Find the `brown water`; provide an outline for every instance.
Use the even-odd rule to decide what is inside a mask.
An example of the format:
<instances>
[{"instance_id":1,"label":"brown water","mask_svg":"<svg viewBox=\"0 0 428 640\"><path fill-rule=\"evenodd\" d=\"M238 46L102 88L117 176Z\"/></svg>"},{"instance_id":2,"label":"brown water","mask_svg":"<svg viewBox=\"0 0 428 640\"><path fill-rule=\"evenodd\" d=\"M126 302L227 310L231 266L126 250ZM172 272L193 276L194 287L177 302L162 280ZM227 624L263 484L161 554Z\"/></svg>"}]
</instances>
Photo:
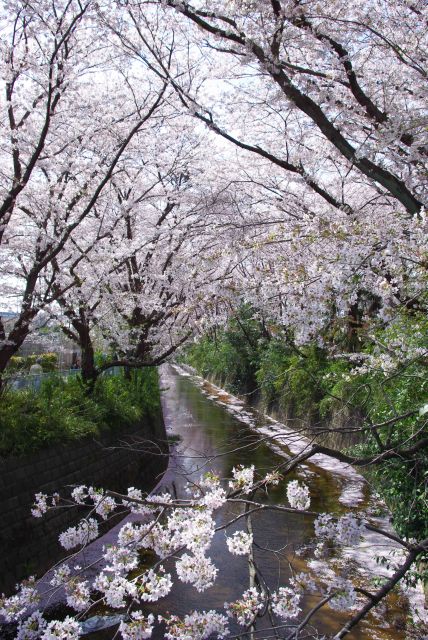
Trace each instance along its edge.
<instances>
[{"instance_id":1,"label":"brown water","mask_svg":"<svg viewBox=\"0 0 428 640\"><path fill-rule=\"evenodd\" d=\"M266 426L266 418L248 408L243 411L237 406L231 408L252 426L245 425L223 405L234 403L233 399L208 383L195 384L190 378L179 375L171 366L163 371L162 383L168 390L163 394L164 414L167 432L181 439L163 483L182 494L188 479L198 479L204 471L212 470L222 477L230 477L233 466L254 464L262 474L283 462L288 450L284 443L275 445L275 451L260 441L260 437L253 429ZM266 511L253 516L255 548L255 560L266 584L272 590L287 585L291 566L296 571L305 570L313 561L313 516ZM250 585L248 564L245 557L231 555L227 550L224 531L216 534L209 554L219 570L216 584L200 595L193 587L177 582L169 596L150 608L152 612L161 614L167 611L181 616L193 609L222 609L224 604L238 598ZM306 463L296 473L287 477L287 481L297 478L309 486L311 497L311 509L317 512L332 512L339 515L351 509L340 502L349 487L353 488L355 506L352 511L366 514L379 506L362 480L353 476L347 477L340 468L337 473ZM389 597L383 608L383 615L371 616L348 636L354 640L404 640L408 604L405 597L398 594ZM369 557L372 563L374 554L382 553L383 540L377 536L366 540L366 547L362 557L360 551L355 560L340 555L332 556L333 565L340 571L345 565L350 575L354 575L357 583L373 589L361 576ZM347 619L348 615L342 615L326 606L311 619L311 625L302 632L300 638L318 638L317 632L332 637ZM271 490L265 501L273 504L286 502L285 487L283 483ZM266 629L270 626L268 618L257 621L255 638L275 637ZM216 519L220 526L241 509L235 505L224 510ZM302 616L319 602L319 596L305 597ZM292 631L292 627L279 632L279 637L285 637ZM239 633L243 629L231 626L232 634ZM242 519L234 528L245 528ZM160 632L155 638L164 637Z\"/></svg>"},{"instance_id":2,"label":"brown water","mask_svg":"<svg viewBox=\"0 0 428 640\"><path fill-rule=\"evenodd\" d=\"M230 477L233 466L254 464L261 475L285 461L291 450L302 445L298 438L275 439L275 443L264 442L260 435L269 433L284 434L284 427L247 407L221 390L200 379L178 374L173 366L162 367L163 406L165 425L169 436L175 436L178 440L167 471L156 492L167 490L183 496L188 480L196 480L209 469L224 477ZM274 590L287 584L292 569L297 572L313 568L314 575L322 573L325 566L314 558L313 516L265 511L252 517L255 545L255 561L268 588ZM298 479L309 485L312 509L317 512L331 512L339 515L350 510L365 516L378 525L385 525L385 519L375 518L374 513L384 509L357 473L330 459L318 459L319 464L305 464L278 486L270 490L264 501L273 505L286 502L285 486L289 480ZM182 616L194 609L223 611L224 603L237 599L251 584L248 563L245 557L232 555L228 552L223 531L218 531L208 553L219 571L215 585L201 594L192 587L177 581L168 597L147 606L146 613L163 614L168 612ZM398 593L388 597L381 612L369 617L347 636L351 640L406 640L405 628L409 605L406 597ZM378 574L374 557L392 550L385 547L383 539L373 534L365 539L359 550L332 552L328 565L339 573L346 569L356 584L373 591L376 587L367 582ZM332 638L347 620L350 614L340 614L326 606L313 616L310 624L296 638L309 640L323 637ZM269 630L270 622L266 617L257 620L255 633L242 636L254 640L266 640L270 638L285 638L292 632L294 620L276 634ZM105 537L88 547L86 561L100 557L102 544L114 542L118 526ZM217 517L217 524L221 525L242 511L241 505L227 506ZM319 594L304 598L299 620L320 601ZM85 636L92 640L111 639L114 635L114 628ZM227 534L246 527L242 518ZM243 629L231 623L231 639ZM152 637L157 640L165 636L159 626ZM165 569L175 575L173 563L164 562Z\"/></svg>"}]
</instances>

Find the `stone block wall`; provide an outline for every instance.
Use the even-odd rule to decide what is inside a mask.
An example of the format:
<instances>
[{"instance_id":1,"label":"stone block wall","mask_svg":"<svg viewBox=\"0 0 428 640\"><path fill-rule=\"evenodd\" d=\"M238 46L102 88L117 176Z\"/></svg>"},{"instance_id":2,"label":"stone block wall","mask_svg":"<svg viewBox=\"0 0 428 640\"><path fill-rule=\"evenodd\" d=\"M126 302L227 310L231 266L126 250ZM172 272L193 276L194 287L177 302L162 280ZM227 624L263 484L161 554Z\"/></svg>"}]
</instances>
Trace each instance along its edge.
<instances>
[{"instance_id":1,"label":"stone block wall","mask_svg":"<svg viewBox=\"0 0 428 640\"><path fill-rule=\"evenodd\" d=\"M68 527L74 525L87 514L87 509L79 507L52 510L40 518L33 518L30 512L35 493L41 492L51 495L55 492L65 495L69 494L73 485L86 484L122 492L132 485L148 491L154 486L167 465L167 453L166 434L161 414L155 417L148 417L136 428L105 433L95 438L88 438L55 446L26 456L8 458L0 461L0 592L10 593L16 581L32 574L38 575L67 554L59 547L58 534ZM106 528L117 522L117 518L113 518Z\"/></svg>"}]
</instances>

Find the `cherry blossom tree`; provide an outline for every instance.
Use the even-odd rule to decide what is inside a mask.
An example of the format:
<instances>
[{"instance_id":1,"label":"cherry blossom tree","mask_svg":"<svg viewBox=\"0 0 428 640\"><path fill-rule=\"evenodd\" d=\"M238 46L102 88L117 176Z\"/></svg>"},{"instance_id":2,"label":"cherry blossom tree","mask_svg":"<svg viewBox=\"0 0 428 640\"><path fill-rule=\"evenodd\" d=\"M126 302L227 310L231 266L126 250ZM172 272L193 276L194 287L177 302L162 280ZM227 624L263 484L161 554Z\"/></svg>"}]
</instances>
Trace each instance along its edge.
<instances>
[{"instance_id":1,"label":"cherry blossom tree","mask_svg":"<svg viewBox=\"0 0 428 640\"><path fill-rule=\"evenodd\" d=\"M182 125L179 137L173 138L175 132L164 118L157 121L144 136L140 135L122 158L106 192L109 196L104 214L99 214L101 223L88 251L80 241L75 243L78 258L72 266L76 286L58 297L59 311L58 319L65 333L80 346L82 355L82 378L92 384L101 372L113 366L139 367L159 364L172 354L190 336L203 313L202 308L215 290L214 280L221 281L222 265L212 268L213 245L217 227L207 223L207 218L223 217L225 206L230 216L230 201L218 187L206 188L202 143ZM99 367L94 366L94 340L102 345L107 356ZM145 157L141 159L141 144L144 143ZM110 219L110 227L103 228Z\"/></svg>"},{"instance_id":2,"label":"cherry blossom tree","mask_svg":"<svg viewBox=\"0 0 428 640\"><path fill-rule=\"evenodd\" d=\"M23 299L10 334L0 324L0 372L25 339L39 310L55 304L70 322L65 328L83 349L85 379L94 380L98 374L93 357L94 336L101 337L116 354L106 365L154 365L171 355L197 324L224 317L232 300L245 298L293 333L297 344L318 337L334 322L357 325L373 315L386 322L396 306L425 309L427 230L423 207L426 196L426 69L424 5L417 2L303 3L292 0L189 2L183 0L100 2L19 3L3 16L3 62L6 99L3 107L1 240L4 290ZM70 499L38 494L32 511L35 518L58 506L83 507L87 516L60 536L60 545L72 554L98 537L99 523L118 509L130 509L139 519L121 528L116 546L103 550L103 568L91 583L82 568L72 573L68 563L55 568L48 590L64 589L68 605L76 611L75 617L49 621L32 608L39 598L33 581L20 585L17 593L1 600L1 615L18 624L17 639L78 638L79 620L100 603L130 614L119 623L122 638L147 638L161 621L170 640L228 636L228 621L235 620L243 633L253 634L256 617L268 614L275 634L292 620L298 620L286 638L297 637L320 607L353 611L334 637L343 639L379 603L428 551L428 540L409 541L348 514L338 518L310 512L310 493L305 484L286 478L297 466L319 454L361 467L399 458L410 459L426 446L424 418L408 441L382 444L373 456L357 456L312 443L266 474L251 466L234 468L230 479L202 476L186 496L146 495L132 487L125 496L87 486L75 487ZM358 591L341 576L326 580L300 573L271 592L256 573L251 516L268 508L261 496L285 478L288 504L275 505L277 512L316 516L314 531L320 556L332 545L356 545L366 528L402 547L403 554L389 579L380 587ZM222 611L200 611L157 619L143 612L144 603L156 602L171 591L175 577L163 565L173 565L178 579L202 593L214 583L218 572L208 553L215 531L228 529L227 552L247 557L254 583ZM319 604L299 619L302 594L315 590ZM227 503L240 510L226 521L214 516ZM149 550L153 561L148 568L137 570L140 550ZM200 164L201 136L209 162ZM246 527L230 533L242 521Z\"/></svg>"},{"instance_id":3,"label":"cherry blossom tree","mask_svg":"<svg viewBox=\"0 0 428 640\"><path fill-rule=\"evenodd\" d=\"M161 78L169 78L190 115L240 151L241 168L235 179L253 190L253 202L262 203L254 225L248 220L248 246L257 237L245 276L256 274L253 290L263 294L256 306L264 307L269 299L273 316L296 329L303 341L311 338L336 315L349 319L348 332L354 334L364 315L385 314L397 305L425 309L423 292L426 286L426 220L422 210L426 199L426 131L424 120L426 93L426 28L423 5L387 2L375 7L369 0L355 7L343 2L334 2L325 7L316 2L196 3L172 0L168 2L126 2L124 29L115 28L125 48L137 59L142 42L150 50L150 63ZM150 21L152 5L157 5L171 31L158 30L159 17ZM179 55L167 57L173 40Z\"/></svg>"},{"instance_id":4,"label":"cherry blossom tree","mask_svg":"<svg viewBox=\"0 0 428 640\"><path fill-rule=\"evenodd\" d=\"M137 137L164 100L165 84L146 77L145 82L139 82L139 90L131 90L126 76L132 74L116 59L114 64L110 49L99 46L100 30L95 31L96 5L91 2L37 3L25 2L3 17L4 51L3 72L6 95L3 112L4 120L2 149L3 159L2 188L3 194L1 239L3 286L9 299L15 298L19 310L9 332L1 325L0 371L3 372L10 358L24 341L38 312L54 302L76 284L75 267L95 244L111 232L113 223L100 218L106 209L107 187L115 172L119 161L133 138Z\"/></svg>"}]
</instances>

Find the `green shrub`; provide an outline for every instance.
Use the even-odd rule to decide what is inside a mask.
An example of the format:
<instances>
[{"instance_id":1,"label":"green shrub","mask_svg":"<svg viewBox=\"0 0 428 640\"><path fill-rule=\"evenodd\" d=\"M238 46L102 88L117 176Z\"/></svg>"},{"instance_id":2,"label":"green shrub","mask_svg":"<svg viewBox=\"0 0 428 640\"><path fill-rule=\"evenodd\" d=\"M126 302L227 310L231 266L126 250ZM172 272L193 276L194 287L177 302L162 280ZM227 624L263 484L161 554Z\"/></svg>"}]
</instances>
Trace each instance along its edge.
<instances>
[{"instance_id":1,"label":"green shrub","mask_svg":"<svg viewBox=\"0 0 428 640\"><path fill-rule=\"evenodd\" d=\"M376 430L385 450L401 445L401 448L411 447L416 442L428 437L428 414L419 415L419 410L428 403L428 319L422 315L402 312L388 328L379 328L375 334L374 346L367 347L365 351L374 357L389 355L392 350L400 350L400 365L387 371L373 365L360 379L366 390L364 403L366 414L373 424L385 425ZM397 532L407 537L420 539L428 537L428 448L424 447L409 456L384 462L368 469L369 476L392 510L394 526ZM373 436L358 447L358 454L367 455L380 451Z\"/></svg>"},{"instance_id":2,"label":"green shrub","mask_svg":"<svg viewBox=\"0 0 428 640\"><path fill-rule=\"evenodd\" d=\"M79 376L64 379L60 376L53 375L43 380L39 391L29 389L17 391L6 389L2 395L0 406L0 455L17 455L27 453L55 443L64 442L95 434L107 429L115 429L136 424L147 415L156 415L159 409L159 391L157 371L153 367L133 372L131 380L127 380L121 375L100 378L97 382L93 393L89 395Z\"/></svg>"},{"instance_id":3,"label":"green shrub","mask_svg":"<svg viewBox=\"0 0 428 640\"><path fill-rule=\"evenodd\" d=\"M200 372L203 376L213 378L219 383L225 385L232 391L238 393L246 393L254 391L257 387L256 372L259 365L260 350L266 339L260 320L255 315L251 305L243 304L229 323L226 328L215 328L185 350L183 359Z\"/></svg>"},{"instance_id":4,"label":"green shrub","mask_svg":"<svg viewBox=\"0 0 428 640\"><path fill-rule=\"evenodd\" d=\"M367 428L362 437L362 442L350 452L364 456L380 453L379 439L386 450L399 444L428 438L428 413L418 416L418 409L428 404L428 319L422 315L402 312L388 327L381 326L376 330L371 340L361 341L361 355L352 363L345 353L336 357L328 354L343 348L343 339L335 344L336 336L325 336L330 349L324 350L313 344L305 345L298 350L290 345L278 328L274 328L274 336L267 340L260 323L254 320L254 312L244 305L225 329L213 330L186 351L183 358L204 376L212 376L233 391L242 392L250 386L258 386L264 405L268 408L276 408L297 418L328 421L336 410L353 409L356 415L365 416L366 424L387 424L377 430L377 439L372 429ZM392 510L395 529L402 535L419 539L428 537L428 448L424 448L405 458L391 460L363 469ZM381 364L397 349L403 351L400 365L389 372ZM366 362L367 357L370 365L356 373L352 369ZM390 421L409 412L414 413L395 422Z\"/></svg>"},{"instance_id":5,"label":"green shrub","mask_svg":"<svg viewBox=\"0 0 428 640\"><path fill-rule=\"evenodd\" d=\"M276 407L297 417L309 416L317 420L319 413L319 405L323 398L323 377L328 370L328 363L325 351L314 345L310 345L301 349L299 353L292 349L279 339L271 340L261 355L260 362L256 375L263 399L267 407Z\"/></svg>"},{"instance_id":6,"label":"green shrub","mask_svg":"<svg viewBox=\"0 0 428 640\"><path fill-rule=\"evenodd\" d=\"M48 352L40 355L41 365L44 372L52 372L57 370L58 366L58 354L52 352Z\"/></svg>"},{"instance_id":7,"label":"green shrub","mask_svg":"<svg viewBox=\"0 0 428 640\"><path fill-rule=\"evenodd\" d=\"M43 372L48 373L56 371L58 367L58 354L51 352L39 354L33 354L26 356L12 356L8 365L7 370L8 373L13 373L18 372L27 374L31 366L39 360L43 370Z\"/></svg>"},{"instance_id":8,"label":"green shrub","mask_svg":"<svg viewBox=\"0 0 428 640\"><path fill-rule=\"evenodd\" d=\"M27 365L26 364L26 358L19 356L12 356L9 362L7 371L10 372L20 372L25 370Z\"/></svg>"}]
</instances>

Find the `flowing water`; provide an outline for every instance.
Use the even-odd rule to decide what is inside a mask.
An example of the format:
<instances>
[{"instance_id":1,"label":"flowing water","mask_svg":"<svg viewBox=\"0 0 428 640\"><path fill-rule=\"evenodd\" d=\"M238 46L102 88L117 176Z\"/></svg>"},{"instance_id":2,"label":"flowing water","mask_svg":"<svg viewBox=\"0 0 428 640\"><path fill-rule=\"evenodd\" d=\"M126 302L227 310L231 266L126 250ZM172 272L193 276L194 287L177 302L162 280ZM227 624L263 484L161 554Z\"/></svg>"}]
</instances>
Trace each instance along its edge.
<instances>
[{"instance_id":1,"label":"flowing water","mask_svg":"<svg viewBox=\"0 0 428 640\"><path fill-rule=\"evenodd\" d=\"M230 477L234 466L254 464L259 474L264 474L284 462L291 453L300 451L307 443L299 436L287 434L284 426L244 405L240 400L178 367L164 366L161 373L164 419L168 435L175 443L167 472L155 492L169 491L183 497L188 480L197 481L205 471L213 471L222 477ZM376 565L376 556L390 556L393 560L397 550L390 542L375 534L368 534L358 548L331 552L328 562L314 557L313 516L272 510L255 514L252 518L255 544L255 562L267 587L272 590L287 585L291 573L310 570L318 577L323 576L328 583L333 571L352 577L354 583L372 591L378 589L373 580L387 570ZM324 456L318 456L315 463L302 464L287 480L298 479L310 488L311 509L316 512L331 512L337 515L350 511L365 517L373 524L384 528L388 526L384 505L370 492L367 484L353 469ZM168 597L146 606L146 611L161 615L168 612L182 616L194 609L223 611L224 603L234 601L252 584L246 557L231 555L227 549L224 531L218 531L208 553L218 569L218 577L214 586L200 594L191 586L177 581ZM379 611L371 615L347 636L353 640L406 640L406 619L410 609L408 593L398 592L389 596ZM311 624L298 636L300 640L318 638L323 634L331 638L349 617L325 606L311 618ZM257 620L255 640L278 637L287 638L296 622L292 620L275 636L271 631L269 618ZM114 543L118 528L123 522L85 551L87 563L100 556L102 544ZM271 505L286 504L286 482L270 490L263 500ZM216 518L220 526L243 511L243 506L235 504L227 506ZM303 599L300 619L320 601L320 595L309 595ZM104 630L85 636L94 640L112 638L112 632ZM228 536L235 530L246 528L243 517L228 530ZM158 627L153 636L156 640L164 637L162 629ZM165 569L175 574L172 561L166 561ZM231 624L231 637L243 630ZM412 601L418 595L413 590ZM361 596L361 605L367 601Z\"/></svg>"},{"instance_id":2,"label":"flowing water","mask_svg":"<svg viewBox=\"0 0 428 640\"><path fill-rule=\"evenodd\" d=\"M170 366L165 368L162 375L164 414L167 432L180 438L170 466L162 484L182 495L189 479L197 480L205 471L212 470L222 477L230 477L233 466L254 464L261 474L282 463L292 450L302 449L302 439L297 437L264 442L260 435L284 434L284 427L244 405L240 401L202 379ZM315 575L328 574L326 563L313 557L313 516L265 511L252 517L255 545L255 561L269 589L287 585L291 570L298 572L310 568ZM317 512L330 512L339 515L349 511L363 515L378 526L387 526L387 519L380 517L380 511L386 511L378 499L371 495L367 483L351 468L326 457L318 457L317 464L309 463L300 466L297 472L286 478L303 480L311 491L311 509ZM249 569L246 558L228 553L223 530L216 534L209 554L219 571L216 584L201 595L192 587L177 582L169 596L149 609L159 615L167 611L181 616L193 609L222 609L224 604L238 598L250 585ZM330 555L329 566L339 573L345 573L367 589L376 590L372 580L381 572L376 568L375 555L393 555L394 549L388 541L377 535L368 535L357 550L346 549ZM347 636L355 640L404 640L409 603L406 595L398 593L388 597L381 613L371 615ZM314 629L331 637L348 617L326 606L311 619L311 626L302 633L301 638L318 638ZM272 504L287 502L283 483L271 490L266 501ZM269 619L262 619L257 625L256 638L275 637L266 629L270 626ZM229 507L216 519L219 526L241 511L242 507ZM319 602L319 595L304 598L303 615ZM230 531L246 528L242 518ZM291 629L281 629L280 637L287 637ZM232 633L238 633L240 628L232 626Z\"/></svg>"}]
</instances>

